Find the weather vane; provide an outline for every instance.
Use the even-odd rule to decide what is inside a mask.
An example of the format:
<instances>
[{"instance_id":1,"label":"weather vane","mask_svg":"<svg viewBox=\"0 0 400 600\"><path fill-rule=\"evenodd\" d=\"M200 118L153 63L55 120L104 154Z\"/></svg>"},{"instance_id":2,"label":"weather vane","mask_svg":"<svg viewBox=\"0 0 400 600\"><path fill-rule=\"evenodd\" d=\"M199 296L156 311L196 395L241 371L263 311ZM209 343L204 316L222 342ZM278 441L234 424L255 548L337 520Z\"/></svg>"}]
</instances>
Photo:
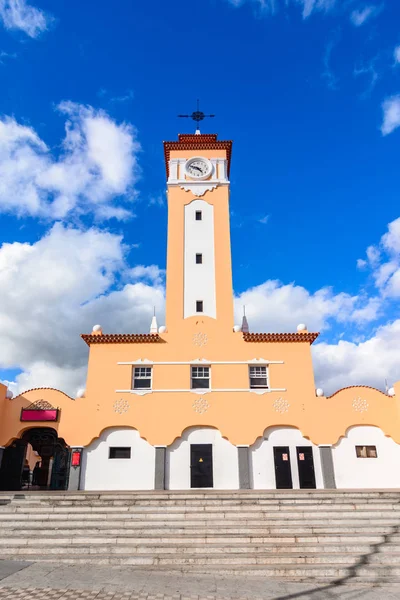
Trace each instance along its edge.
<instances>
[{"instance_id":1,"label":"weather vane","mask_svg":"<svg viewBox=\"0 0 400 600\"><path fill-rule=\"evenodd\" d=\"M199 126L200 121L204 120L204 118L212 118L216 116L213 114L206 114L199 109L199 99L197 99L197 110L195 111L191 114L179 114L178 117L181 118L190 118L196 122L196 133L200 133Z\"/></svg>"}]
</instances>

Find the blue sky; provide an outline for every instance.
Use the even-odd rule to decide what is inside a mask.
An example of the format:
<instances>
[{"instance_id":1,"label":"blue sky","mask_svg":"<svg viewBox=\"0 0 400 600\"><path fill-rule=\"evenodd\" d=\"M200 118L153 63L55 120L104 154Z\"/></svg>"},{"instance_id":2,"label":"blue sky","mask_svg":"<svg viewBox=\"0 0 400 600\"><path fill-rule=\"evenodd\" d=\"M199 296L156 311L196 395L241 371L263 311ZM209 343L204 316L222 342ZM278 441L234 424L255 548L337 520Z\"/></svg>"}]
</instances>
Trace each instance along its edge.
<instances>
[{"instance_id":1,"label":"blue sky","mask_svg":"<svg viewBox=\"0 0 400 600\"><path fill-rule=\"evenodd\" d=\"M179 121L177 113L193 111L198 97L204 110L218 115L201 127L203 132L218 132L220 139L234 139L231 179L231 218L234 285L238 309L246 302L251 330L293 330L301 320L322 333L313 353L318 383L330 391L354 383L382 386L400 379L399 321L400 273L400 229L398 149L400 138L400 5L394 0L364 2L360 0L205 0L198 4L181 1L148 3L62 0L0 0L0 290L0 379L11 381L14 391L33 386L54 385L74 394L76 387L84 385L86 350L78 335L99 321L107 331L146 331L154 303L162 322L166 236L165 178L162 141L193 129L191 122Z\"/></svg>"}]
</instances>

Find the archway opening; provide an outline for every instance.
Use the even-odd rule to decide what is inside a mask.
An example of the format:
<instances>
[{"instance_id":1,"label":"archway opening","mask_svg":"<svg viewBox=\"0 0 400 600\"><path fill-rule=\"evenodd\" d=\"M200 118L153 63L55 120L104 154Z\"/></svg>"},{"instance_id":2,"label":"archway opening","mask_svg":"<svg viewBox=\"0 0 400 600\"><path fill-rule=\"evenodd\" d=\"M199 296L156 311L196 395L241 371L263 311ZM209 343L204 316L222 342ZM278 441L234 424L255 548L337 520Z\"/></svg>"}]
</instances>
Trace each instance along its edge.
<instances>
[{"instance_id":1,"label":"archway opening","mask_svg":"<svg viewBox=\"0 0 400 600\"><path fill-rule=\"evenodd\" d=\"M70 459L70 450L63 439L58 437L57 432L51 428L31 428L23 433L20 439L13 441L4 451L0 472L0 489L9 491L29 489L46 490L65 490L68 486L68 482Z\"/></svg>"}]
</instances>

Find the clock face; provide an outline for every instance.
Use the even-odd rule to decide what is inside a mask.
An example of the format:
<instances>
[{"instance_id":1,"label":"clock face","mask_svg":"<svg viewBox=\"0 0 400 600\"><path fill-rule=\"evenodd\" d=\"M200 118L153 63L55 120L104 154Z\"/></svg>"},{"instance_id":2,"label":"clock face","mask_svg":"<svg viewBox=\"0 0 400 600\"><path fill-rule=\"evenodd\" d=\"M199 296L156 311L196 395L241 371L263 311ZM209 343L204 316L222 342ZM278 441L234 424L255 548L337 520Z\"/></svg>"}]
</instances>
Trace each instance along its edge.
<instances>
[{"instance_id":1,"label":"clock face","mask_svg":"<svg viewBox=\"0 0 400 600\"><path fill-rule=\"evenodd\" d=\"M189 177L197 179L203 179L207 177L211 174L212 167L210 162L206 159L202 158L194 158L189 160L186 164L186 171Z\"/></svg>"}]
</instances>

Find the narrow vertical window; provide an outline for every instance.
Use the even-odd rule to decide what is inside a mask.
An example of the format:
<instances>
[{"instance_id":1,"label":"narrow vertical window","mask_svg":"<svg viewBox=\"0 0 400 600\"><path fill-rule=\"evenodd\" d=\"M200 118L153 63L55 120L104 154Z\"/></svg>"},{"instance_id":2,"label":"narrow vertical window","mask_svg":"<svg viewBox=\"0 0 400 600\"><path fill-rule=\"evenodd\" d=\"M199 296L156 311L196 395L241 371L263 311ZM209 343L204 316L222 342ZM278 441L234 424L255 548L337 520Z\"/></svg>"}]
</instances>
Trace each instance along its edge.
<instances>
[{"instance_id":1,"label":"narrow vertical window","mask_svg":"<svg viewBox=\"0 0 400 600\"><path fill-rule=\"evenodd\" d=\"M202 220L202 211L196 211L195 214L195 220L198 221Z\"/></svg>"},{"instance_id":2,"label":"narrow vertical window","mask_svg":"<svg viewBox=\"0 0 400 600\"><path fill-rule=\"evenodd\" d=\"M196 312L203 312L203 301L198 301L200 300L196 301Z\"/></svg>"},{"instance_id":3,"label":"narrow vertical window","mask_svg":"<svg viewBox=\"0 0 400 600\"><path fill-rule=\"evenodd\" d=\"M201 253L197 253L196 256L196 264L202 264L203 262L203 255Z\"/></svg>"}]
</instances>

